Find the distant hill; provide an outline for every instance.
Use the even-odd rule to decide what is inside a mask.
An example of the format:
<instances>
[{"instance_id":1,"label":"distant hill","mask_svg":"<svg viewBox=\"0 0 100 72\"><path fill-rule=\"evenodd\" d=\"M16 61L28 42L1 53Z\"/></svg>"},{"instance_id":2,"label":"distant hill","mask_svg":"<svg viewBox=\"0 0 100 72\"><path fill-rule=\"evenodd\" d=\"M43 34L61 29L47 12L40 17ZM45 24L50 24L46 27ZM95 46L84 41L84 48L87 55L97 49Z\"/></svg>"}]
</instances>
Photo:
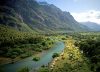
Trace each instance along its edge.
<instances>
[{"instance_id":1,"label":"distant hill","mask_svg":"<svg viewBox=\"0 0 100 72\"><path fill-rule=\"evenodd\" d=\"M69 12L65 12L60 10L60 9L55 6L51 4L49 4L45 2L37 2L34 0L0 0L0 24L1 24L12 27L15 29L19 30L20 31L24 31L33 32L31 31L38 32L54 32L58 31L62 32L69 31L87 31L87 29L84 29L84 26L81 26L73 17Z\"/></svg>"},{"instance_id":2,"label":"distant hill","mask_svg":"<svg viewBox=\"0 0 100 72\"><path fill-rule=\"evenodd\" d=\"M80 23L86 26L92 31L100 31L100 24L99 24L92 22L82 22Z\"/></svg>"}]
</instances>

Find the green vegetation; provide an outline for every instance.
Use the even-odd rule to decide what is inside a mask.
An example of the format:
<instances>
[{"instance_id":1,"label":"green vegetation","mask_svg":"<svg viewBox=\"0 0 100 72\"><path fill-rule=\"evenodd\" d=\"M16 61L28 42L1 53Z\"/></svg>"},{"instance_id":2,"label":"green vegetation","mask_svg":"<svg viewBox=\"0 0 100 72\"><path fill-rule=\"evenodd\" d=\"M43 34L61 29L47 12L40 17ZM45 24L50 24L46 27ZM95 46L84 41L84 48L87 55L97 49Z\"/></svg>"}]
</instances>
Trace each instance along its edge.
<instances>
[{"instance_id":1,"label":"green vegetation","mask_svg":"<svg viewBox=\"0 0 100 72\"><path fill-rule=\"evenodd\" d=\"M20 31L30 32L34 32L34 33L38 32L43 33L52 33L50 32L54 33L57 32L62 33L68 31L68 32L71 31L87 31L88 29L82 25L78 25L80 24L76 21L74 19L69 12L66 12L59 9L56 6L48 4L44 5L40 5L39 3L34 0L30 1L32 2L25 0L24 1L20 0L16 1L15 4L13 4L14 2L11 0L6 0L8 1L4 1L0 2L0 24L6 25L14 28ZM2 7L3 2L4 4ZM10 4L10 5L7 4L11 3ZM17 6L18 4L19 6L19 7Z\"/></svg>"},{"instance_id":2,"label":"green vegetation","mask_svg":"<svg viewBox=\"0 0 100 72\"><path fill-rule=\"evenodd\" d=\"M19 32L19 31L13 29L6 26L0 25L0 56L5 57L7 57L13 59L19 56L21 58L25 58L34 54L37 52L42 52L40 51L46 50L52 47L52 46L54 42L55 41L50 38L46 36L42 35L39 35L35 34L34 36L34 33L23 32Z\"/></svg>"},{"instance_id":3,"label":"green vegetation","mask_svg":"<svg viewBox=\"0 0 100 72\"><path fill-rule=\"evenodd\" d=\"M49 71L48 67L43 67L39 68L40 69L36 71L38 72L49 72Z\"/></svg>"},{"instance_id":4,"label":"green vegetation","mask_svg":"<svg viewBox=\"0 0 100 72\"><path fill-rule=\"evenodd\" d=\"M36 53L44 51L42 50L47 50L52 47L52 46L54 43L54 41L63 41L65 44L65 48L63 52L62 52L60 56L58 53L54 53L52 56L53 60L54 59L51 63L51 65L47 67L43 66L37 71L40 72L99 72L100 70L100 32L82 32L80 31L91 31L91 29L87 28L87 27L80 24L76 21L74 19L70 14L69 12L65 12L60 10L60 9L55 6L51 4L42 5L38 3L34 0L16 0L14 3L14 0L3 0L1 1L0 2L0 58L3 59L7 60L8 59L14 63L16 59L20 58L21 59L34 55ZM25 67L18 71L19 72L29 72L29 68L27 67ZM41 59L37 56L32 59L35 61L37 61ZM3 72L3 70L4 69L0 68L0 72ZM3 63L1 62L5 60L1 60L0 63ZM81 33L77 33L75 32L79 32ZM40 31L40 36L39 34ZM66 39L67 37L67 41Z\"/></svg>"},{"instance_id":5,"label":"green vegetation","mask_svg":"<svg viewBox=\"0 0 100 72\"><path fill-rule=\"evenodd\" d=\"M89 32L87 33L71 33L66 35L66 34L64 35L65 37L61 37L62 40L66 42L64 42L65 44L65 48L63 52L58 56L60 57L54 58L54 59L47 68L48 68L49 71L47 72L99 72L100 70L100 33L98 32ZM67 37L67 39L67 40L64 38ZM43 70L43 67L42 68Z\"/></svg>"},{"instance_id":6,"label":"green vegetation","mask_svg":"<svg viewBox=\"0 0 100 72\"><path fill-rule=\"evenodd\" d=\"M98 32L79 33L74 33L60 34L62 35L57 34L53 35L51 34L47 34L47 36L35 34L34 36L34 33L20 32L6 26L1 25L0 28L0 56L3 57L7 58L7 57L12 59L12 61L18 57L23 59L24 58L28 57L38 52L40 52L44 50L47 50L53 46L54 41L60 40L58 41L63 41L65 43L65 47L64 51L60 54L58 53L54 53L52 56L54 59L50 64L49 66L43 66L36 71L41 72L59 72L57 71L64 72L99 72L100 70L100 33ZM29 70L28 68L24 68L19 71L20 72L29 72ZM37 57L37 56L32 59L35 61L39 61L40 59L40 57ZM1 69L0 69L1 71L3 70ZM66 39L67 37L67 41Z\"/></svg>"},{"instance_id":7,"label":"green vegetation","mask_svg":"<svg viewBox=\"0 0 100 72\"><path fill-rule=\"evenodd\" d=\"M33 57L33 61L39 61L40 59L40 57Z\"/></svg>"},{"instance_id":8,"label":"green vegetation","mask_svg":"<svg viewBox=\"0 0 100 72\"><path fill-rule=\"evenodd\" d=\"M20 58L23 58L21 59L26 58L32 55L34 53L30 51L31 52L27 52L21 55L20 54Z\"/></svg>"},{"instance_id":9,"label":"green vegetation","mask_svg":"<svg viewBox=\"0 0 100 72\"><path fill-rule=\"evenodd\" d=\"M52 56L52 58L59 57L59 53L54 53Z\"/></svg>"},{"instance_id":10,"label":"green vegetation","mask_svg":"<svg viewBox=\"0 0 100 72\"><path fill-rule=\"evenodd\" d=\"M90 67L91 65L91 70L94 72L99 72L100 70L100 40L99 35L96 35L96 32L94 37L89 36L91 35L86 34L83 36L88 36L88 38L82 39L81 39L78 41L77 41L75 45L79 47L81 51L83 51L84 56L85 56L90 60L91 64Z\"/></svg>"},{"instance_id":11,"label":"green vegetation","mask_svg":"<svg viewBox=\"0 0 100 72\"><path fill-rule=\"evenodd\" d=\"M4 72L3 66L2 68L0 65L0 72Z\"/></svg>"},{"instance_id":12,"label":"green vegetation","mask_svg":"<svg viewBox=\"0 0 100 72\"><path fill-rule=\"evenodd\" d=\"M60 56L55 59L54 60L51 64L50 67L50 72L58 72L56 71L63 72L91 72L89 65L89 62L87 58L85 57L84 56L80 51L78 47L74 46L74 42L75 42L72 38L68 38L66 42L65 43L65 47L64 51L60 54Z\"/></svg>"},{"instance_id":13,"label":"green vegetation","mask_svg":"<svg viewBox=\"0 0 100 72\"><path fill-rule=\"evenodd\" d=\"M29 72L29 68L27 67L25 67L21 69L17 72Z\"/></svg>"}]
</instances>

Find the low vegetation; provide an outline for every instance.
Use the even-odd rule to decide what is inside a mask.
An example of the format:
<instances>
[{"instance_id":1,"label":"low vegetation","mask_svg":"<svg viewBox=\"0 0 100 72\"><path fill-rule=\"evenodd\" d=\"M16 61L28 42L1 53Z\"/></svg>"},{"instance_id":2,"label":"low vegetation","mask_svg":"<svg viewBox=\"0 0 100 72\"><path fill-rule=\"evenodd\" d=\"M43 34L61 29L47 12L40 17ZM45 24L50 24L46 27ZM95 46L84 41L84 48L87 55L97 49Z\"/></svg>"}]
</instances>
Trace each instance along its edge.
<instances>
[{"instance_id":1,"label":"low vegetation","mask_svg":"<svg viewBox=\"0 0 100 72\"><path fill-rule=\"evenodd\" d=\"M33 57L33 61L39 61L40 59L40 57Z\"/></svg>"},{"instance_id":2,"label":"low vegetation","mask_svg":"<svg viewBox=\"0 0 100 72\"><path fill-rule=\"evenodd\" d=\"M13 59L17 57L24 58L28 57L36 53L36 52L40 52L44 50L46 50L52 47L52 46L54 42L54 40L53 40L47 36L41 35L37 35L35 34L34 36L34 33L20 32L6 26L1 25L0 28L0 55L1 57L5 57Z\"/></svg>"},{"instance_id":3,"label":"low vegetation","mask_svg":"<svg viewBox=\"0 0 100 72\"><path fill-rule=\"evenodd\" d=\"M39 68L40 69L36 71L38 72L49 72L49 71L48 67L43 67Z\"/></svg>"},{"instance_id":4,"label":"low vegetation","mask_svg":"<svg viewBox=\"0 0 100 72\"><path fill-rule=\"evenodd\" d=\"M89 33L73 33L67 34L67 36L65 34L64 40L65 42L64 41L65 45L65 48L63 52L61 53L59 57L55 58L54 59L47 68L48 68L49 71L47 72L99 72L100 70L100 33L98 32L89 32L91 33L87 32ZM65 37L67 37L67 39L66 41ZM42 68L43 70L43 67Z\"/></svg>"},{"instance_id":5,"label":"low vegetation","mask_svg":"<svg viewBox=\"0 0 100 72\"><path fill-rule=\"evenodd\" d=\"M29 72L29 68L27 67L25 67L23 68L16 72Z\"/></svg>"},{"instance_id":6,"label":"low vegetation","mask_svg":"<svg viewBox=\"0 0 100 72\"><path fill-rule=\"evenodd\" d=\"M59 57L59 53L54 53L52 56L52 58Z\"/></svg>"},{"instance_id":7,"label":"low vegetation","mask_svg":"<svg viewBox=\"0 0 100 72\"><path fill-rule=\"evenodd\" d=\"M51 70L49 71L54 72L58 72L56 71L65 72L91 72L90 68L88 63L89 63L88 59L85 57L83 55L80 51L78 47L74 46L74 40L72 38L68 38L66 42L65 43L65 49L64 50L56 60L51 63L50 68Z\"/></svg>"},{"instance_id":8,"label":"low vegetation","mask_svg":"<svg viewBox=\"0 0 100 72\"><path fill-rule=\"evenodd\" d=\"M57 53L54 53L52 56L54 59L50 64L49 66L43 66L40 68L39 68L37 72L59 72L57 71L64 72L99 72L100 70L100 33L98 32L79 33L69 33L58 36L58 35L54 37L49 35L46 36L42 35L34 35L33 33L21 32L14 30L5 26L0 26L0 57L2 57L14 59L18 57L22 58L22 59L30 56L36 53L36 52L40 52L44 50L47 50L52 47L53 43L58 40L63 41L64 41L65 45L65 49L64 50L61 54ZM23 69L18 72L29 72L29 69L27 68L23 68ZM33 61L39 61L40 59L39 57L35 57L34 56ZM3 70L1 69L0 69L1 71ZM66 39L67 37L67 41Z\"/></svg>"},{"instance_id":9,"label":"low vegetation","mask_svg":"<svg viewBox=\"0 0 100 72\"><path fill-rule=\"evenodd\" d=\"M99 36L95 36L91 38L91 36L87 36L90 38L81 39L78 41L77 41L75 45L79 47L81 51L83 51L84 56L86 56L89 60L91 64L90 67L91 65L91 71L95 72L99 72L100 70L100 40ZM95 35L96 35L96 34L95 33Z\"/></svg>"}]
</instances>

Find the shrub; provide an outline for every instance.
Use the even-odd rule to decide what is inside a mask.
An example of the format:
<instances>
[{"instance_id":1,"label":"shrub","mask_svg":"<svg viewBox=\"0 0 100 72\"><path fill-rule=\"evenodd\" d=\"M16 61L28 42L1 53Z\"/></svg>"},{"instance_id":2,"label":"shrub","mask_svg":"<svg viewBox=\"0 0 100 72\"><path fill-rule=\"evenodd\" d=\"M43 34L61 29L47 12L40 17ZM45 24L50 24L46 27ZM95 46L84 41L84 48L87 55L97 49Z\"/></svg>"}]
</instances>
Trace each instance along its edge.
<instances>
[{"instance_id":1,"label":"shrub","mask_svg":"<svg viewBox=\"0 0 100 72\"><path fill-rule=\"evenodd\" d=\"M34 56L33 61L39 61L40 59L40 57L35 57Z\"/></svg>"},{"instance_id":2,"label":"shrub","mask_svg":"<svg viewBox=\"0 0 100 72\"><path fill-rule=\"evenodd\" d=\"M22 59L28 57L28 55L26 54L24 54L19 57L22 58Z\"/></svg>"},{"instance_id":3,"label":"shrub","mask_svg":"<svg viewBox=\"0 0 100 72\"><path fill-rule=\"evenodd\" d=\"M17 72L29 72L29 68L27 67L21 69Z\"/></svg>"},{"instance_id":4,"label":"shrub","mask_svg":"<svg viewBox=\"0 0 100 72\"><path fill-rule=\"evenodd\" d=\"M49 72L49 69L46 67L42 67L36 72Z\"/></svg>"},{"instance_id":5,"label":"shrub","mask_svg":"<svg viewBox=\"0 0 100 72\"><path fill-rule=\"evenodd\" d=\"M54 53L52 56L52 58L59 57L59 53Z\"/></svg>"}]
</instances>

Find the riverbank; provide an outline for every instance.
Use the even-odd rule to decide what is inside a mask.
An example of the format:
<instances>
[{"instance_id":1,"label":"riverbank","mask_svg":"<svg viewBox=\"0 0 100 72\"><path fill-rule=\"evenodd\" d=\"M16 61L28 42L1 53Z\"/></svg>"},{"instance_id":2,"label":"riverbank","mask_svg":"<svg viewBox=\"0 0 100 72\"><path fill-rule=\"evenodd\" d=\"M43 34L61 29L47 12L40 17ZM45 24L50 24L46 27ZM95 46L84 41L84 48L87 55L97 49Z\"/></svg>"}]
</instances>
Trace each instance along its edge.
<instances>
[{"instance_id":1,"label":"riverbank","mask_svg":"<svg viewBox=\"0 0 100 72\"><path fill-rule=\"evenodd\" d=\"M22 58L19 56L13 59L4 57L0 57L0 65L4 65L14 63L19 61L25 59L25 58ZM47 50L45 50L41 52L37 52L34 54L32 56L36 56L40 57L42 53L46 51ZM29 58L30 57L31 57L30 55ZM27 58L28 58L27 56L26 59Z\"/></svg>"},{"instance_id":2,"label":"riverbank","mask_svg":"<svg viewBox=\"0 0 100 72\"><path fill-rule=\"evenodd\" d=\"M20 55L13 58L12 57L4 57L2 56L0 57L0 65L5 65L5 64L12 64L24 59L32 56L38 56L41 55L44 52L47 51L54 46L54 43L51 43L50 45L47 45L47 47L44 46L44 48L42 50L41 47L37 49L37 51L34 51L34 50L30 49L30 46L29 49L28 48L27 49L26 48L24 49L26 51L26 53ZM16 51L15 51L15 54L16 54ZM21 51L23 51L22 49ZM13 54L11 54L13 56ZM36 46L34 48L36 47ZM20 50L20 49L18 48ZM17 50L17 49L16 49Z\"/></svg>"},{"instance_id":3,"label":"riverbank","mask_svg":"<svg viewBox=\"0 0 100 72\"><path fill-rule=\"evenodd\" d=\"M36 55L40 56L40 60L39 61L35 61L31 60L33 59L33 56L29 57L14 63L15 64L7 64L2 66L5 71L6 72L16 72L21 69L26 67L30 68L28 69L33 71L32 72L35 70L33 69L37 69L44 65L48 65L48 62L49 64L52 60L52 56L53 54L59 52L57 53L61 53L64 48L64 43L62 42L56 42L53 47L46 51L42 52L42 55L41 53Z\"/></svg>"},{"instance_id":4,"label":"riverbank","mask_svg":"<svg viewBox=\"0 0 100 72\"><path fill-rule=\"evenodd\" d=\"M63 52L61 53L59 57L55 58L52 62L49 67L50 67L50 72L55 72L59 71L64 72L66 71L71 72L91 72L89 67L87 58L85 57L84 56L79 49L79 48L74 45L74 41L75 42L72 38L68 38L65 43L65 47Z\"/></svg>"}]
</instances>

